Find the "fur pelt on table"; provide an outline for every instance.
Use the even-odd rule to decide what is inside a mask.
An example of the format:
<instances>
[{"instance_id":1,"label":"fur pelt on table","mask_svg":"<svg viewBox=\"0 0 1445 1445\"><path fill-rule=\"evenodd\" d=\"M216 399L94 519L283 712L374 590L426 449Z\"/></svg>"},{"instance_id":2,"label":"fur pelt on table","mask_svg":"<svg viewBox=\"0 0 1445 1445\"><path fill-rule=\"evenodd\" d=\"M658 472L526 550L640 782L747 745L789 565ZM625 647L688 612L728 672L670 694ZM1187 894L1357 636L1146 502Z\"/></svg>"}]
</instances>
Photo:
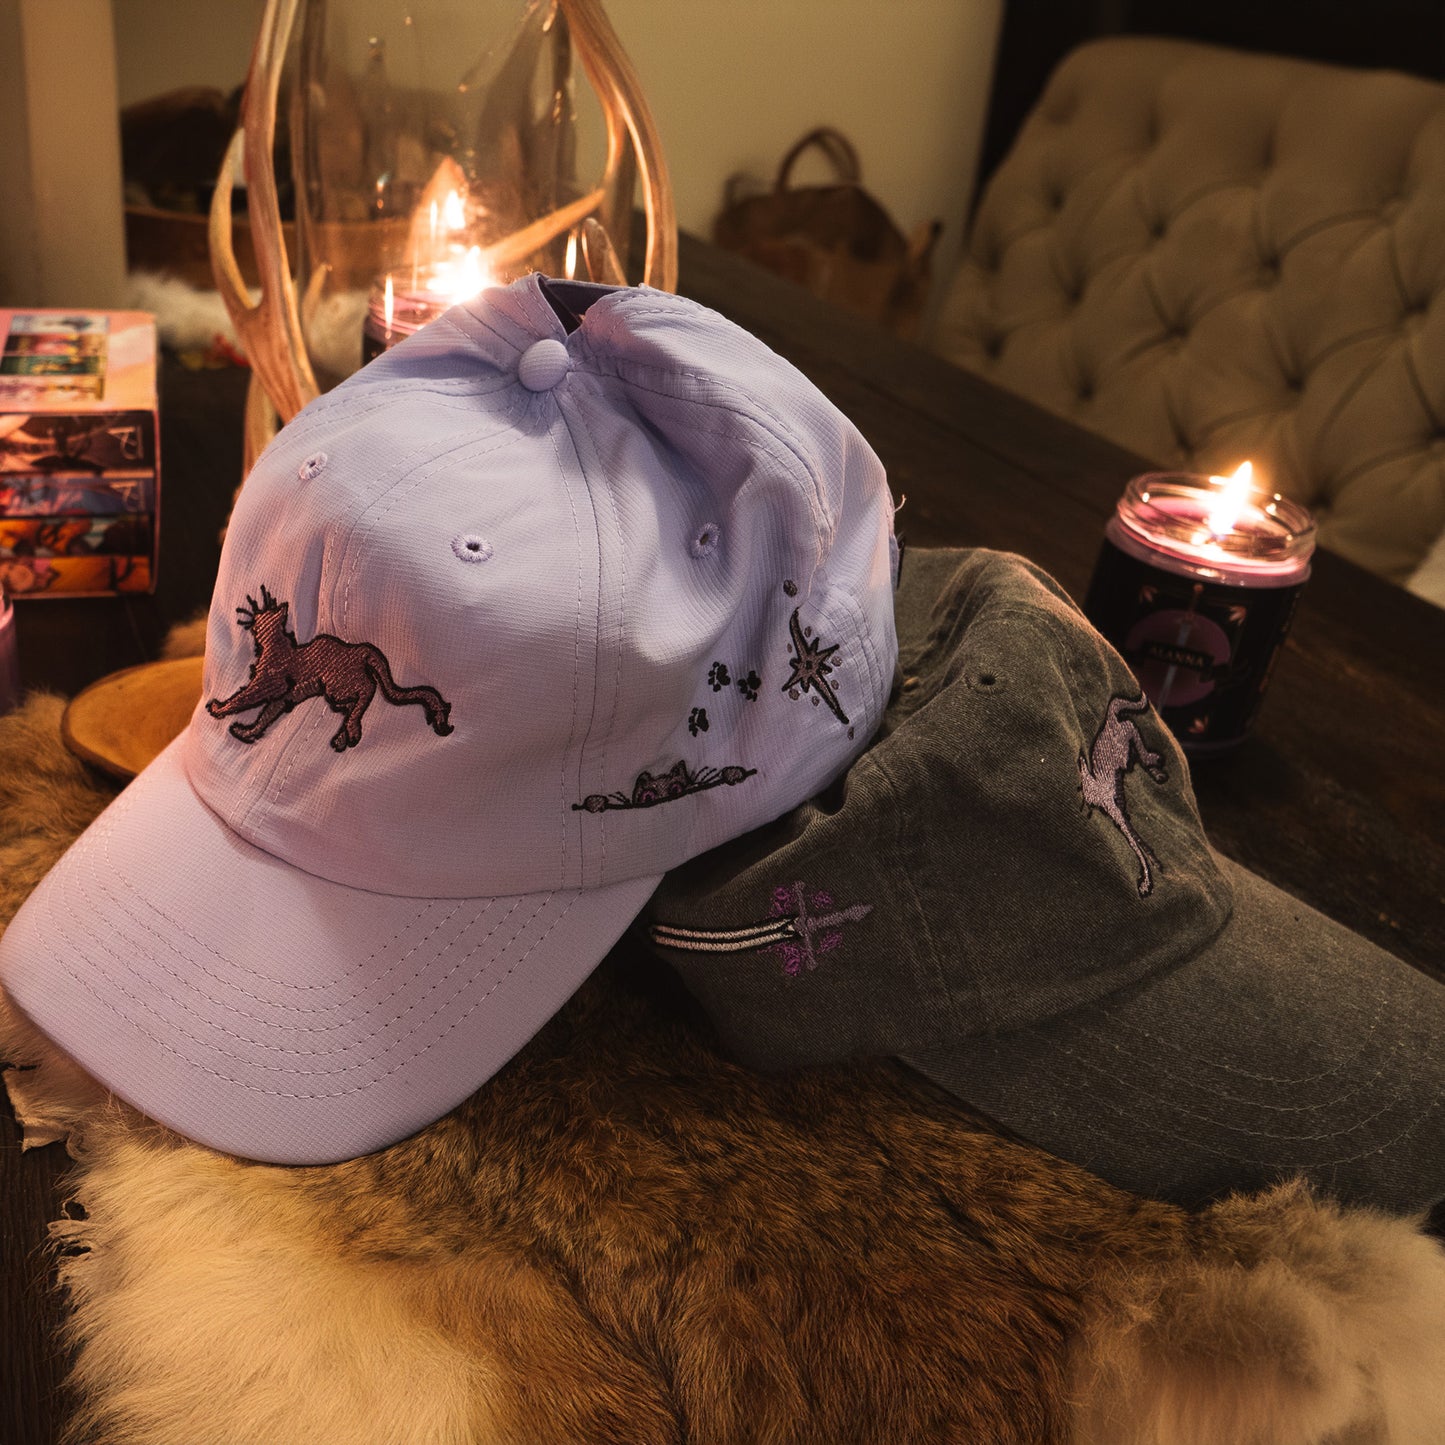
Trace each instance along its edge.
<instances>
[{"instance_id":1,"label":"fur pelt on table","mask_svg":"<svg viewBox=\"0 0 1445 1445\"><path fill-rule=\"evenodd\" d=\"M57 1286L68 1293L75 1440L95 1445L696 1445L974 1442L978 1445L1367 1445L1436 1445L1445 1438L1445 1252L1411 1222L1331 1206L1289 1186L1194 1213L1132 1197L995 1131L906 1070L887 1063L764 1078L724 1063L665 976L624 945L511 1065L454 1112L411 1139L373 1156L325 1168L265 1167L213 1153L143 1119L53 1052L14 1010L0 1018L0 1055L24 1066L5 1075L31 1143L67 1135L83 1219L56 1217ZM35 698L0 724L0 923L110 795L60 747L57 699Z\"/></svg>"}]
</instances>

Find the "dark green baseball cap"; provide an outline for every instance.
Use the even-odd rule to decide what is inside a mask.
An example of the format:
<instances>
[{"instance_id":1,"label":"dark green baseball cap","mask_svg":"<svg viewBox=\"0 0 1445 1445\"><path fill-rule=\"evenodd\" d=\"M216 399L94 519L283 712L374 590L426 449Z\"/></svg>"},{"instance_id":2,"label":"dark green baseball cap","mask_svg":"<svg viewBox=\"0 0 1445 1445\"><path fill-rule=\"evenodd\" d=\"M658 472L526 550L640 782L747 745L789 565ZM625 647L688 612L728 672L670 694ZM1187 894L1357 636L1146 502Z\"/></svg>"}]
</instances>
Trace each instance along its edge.
<instances>
[{"instance_id":1,"label":"dark green baseball cap","mask_svg":"<svg viewBox=\"0 0 1445 1445\"><path fill-rule=\"evenodd\" d=\"M726 1049L761 1070L894 1055L1020 1135L1136 1192L1191 1204L1299 1174L1342 1201L1417 1210L1445 1197L1445 987L1214 851L1204 835L1184 757L1124 662L1053 580L1021 558L991 551L912 551L895 601L902 676L876 738L841 779L786 815L668 873L643 918L648 938L707 1011Z\"/></svg>"}]
</instances>

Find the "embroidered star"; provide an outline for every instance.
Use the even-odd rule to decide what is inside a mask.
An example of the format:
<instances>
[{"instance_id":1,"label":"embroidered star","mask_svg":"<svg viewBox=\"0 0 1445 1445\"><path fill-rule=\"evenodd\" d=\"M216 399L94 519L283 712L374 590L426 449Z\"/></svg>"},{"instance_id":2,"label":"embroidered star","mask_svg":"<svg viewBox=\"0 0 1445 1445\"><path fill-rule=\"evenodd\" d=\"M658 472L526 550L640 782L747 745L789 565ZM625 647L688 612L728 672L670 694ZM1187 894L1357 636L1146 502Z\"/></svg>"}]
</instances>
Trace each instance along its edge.
<instances>
[{"instance_id":1,"label":"embroidered star","mask_svg":"<svg viewBox=\"0 0 1445 1445\"><path fill-rule=\"evenodd\" d=\"M839 649L839 643L823 649L818 640L806 638L799 621L799 609L794 609L789 625L795 651L791 674L780 690L787 691L797 688L805 692L812 690L816 692L845 726L849 722L826 676L834 670L828 661Z\"/></svg>"}]
</instances>

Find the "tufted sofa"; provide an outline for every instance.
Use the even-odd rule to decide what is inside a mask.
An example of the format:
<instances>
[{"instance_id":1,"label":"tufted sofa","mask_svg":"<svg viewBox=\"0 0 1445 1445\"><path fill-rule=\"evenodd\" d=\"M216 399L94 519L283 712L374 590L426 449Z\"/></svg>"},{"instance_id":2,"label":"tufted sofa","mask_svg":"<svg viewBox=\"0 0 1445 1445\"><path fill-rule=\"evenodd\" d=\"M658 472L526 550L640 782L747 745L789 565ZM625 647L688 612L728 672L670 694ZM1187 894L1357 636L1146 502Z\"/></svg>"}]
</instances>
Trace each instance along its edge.
<instances>
[{"instance_id":1,"label":"tufted sofa","mask_svg":"<svg viewBox=\"0 0 1445 1445\"><path fill-rule=\"evenodd\" d=\"M1361 71L1164 39L1116 38L1089 43L1065 57L981 199L964 260L946 295L932 343L941 354L1166 466L1222 473L1248 456L1276 488L1314 508L1322 543L1392 580L1410 582L1445 527L1445 86L1391 72Z\"/></svg>"}]
</instances>

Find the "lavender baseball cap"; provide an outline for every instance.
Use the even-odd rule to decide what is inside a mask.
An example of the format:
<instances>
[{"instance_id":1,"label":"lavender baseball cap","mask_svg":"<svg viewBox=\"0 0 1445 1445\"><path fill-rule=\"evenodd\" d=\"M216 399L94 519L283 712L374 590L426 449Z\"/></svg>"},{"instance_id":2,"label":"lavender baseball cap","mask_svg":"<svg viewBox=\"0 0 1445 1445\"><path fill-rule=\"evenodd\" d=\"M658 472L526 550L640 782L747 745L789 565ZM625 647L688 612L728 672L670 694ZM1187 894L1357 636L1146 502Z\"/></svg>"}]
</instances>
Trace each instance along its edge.
<instances>
[{"instance_id":1,"label":"lavender baseball cap","mask_svg":"<svg viewBox=\"0 0 1445 1445\"><path fill-rule=\"evenodd\" d=\"M643 906L665 870L782 814L841 774L879 724L895 672L893 507L881 465L853 426L793 367L724 318L676 295L531 277L459 306L310 405L280 432L247 479L233 512L209 618L202 699L187 727L87 830L28 899L0 941L0 981L31 1019L89 1072L137 1109L213 1148L276 1163L329 1163L384 1147L443 1115L502 1067L579 986Z\"/></svg>"}]
</instances>

